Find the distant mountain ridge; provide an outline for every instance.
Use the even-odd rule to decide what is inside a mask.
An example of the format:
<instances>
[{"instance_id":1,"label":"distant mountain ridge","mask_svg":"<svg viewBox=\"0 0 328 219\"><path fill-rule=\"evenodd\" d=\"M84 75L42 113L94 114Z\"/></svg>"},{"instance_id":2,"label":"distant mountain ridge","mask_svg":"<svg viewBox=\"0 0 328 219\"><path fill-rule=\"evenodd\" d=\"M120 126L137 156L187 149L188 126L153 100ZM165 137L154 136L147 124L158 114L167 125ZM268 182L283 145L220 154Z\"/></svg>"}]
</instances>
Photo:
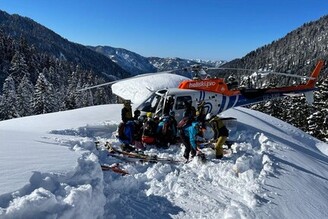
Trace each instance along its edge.
<instances>
[{"instance_id":1,"label":"distant mountain ridge","mask_svg":"<svg viewBox=\"0 0 328 219\"><path fill-rule=\"evenodd\" d=\"M145 73L158 72L173 70L182 69L196 64L200 64L207 67L218 67L227 62L222 60L220 61L202 60L198 59L196 60L192 60L180 58L171 58L149 57L145 57L138 54L134 52L124 49L120 48L116 48L108 46L88 46L88 48L92 49L106 56L119 65L124 69L134 75Z\"/></svg>"},{"instance_id":2,"label":"distant mountain ridge","mask_svg":"<svg viewBox=\"0 0 328 219\"><path fill-rule=\"evenodd\" d=\"M156 72L157 70L149 61L147 58L140 55L134 52L124 49L120 48L116 48L108 46L86 46L89 48L104 55L120 66L124 69L129 72L133 75L152 72Z\"/></svg>"}]
</instances>

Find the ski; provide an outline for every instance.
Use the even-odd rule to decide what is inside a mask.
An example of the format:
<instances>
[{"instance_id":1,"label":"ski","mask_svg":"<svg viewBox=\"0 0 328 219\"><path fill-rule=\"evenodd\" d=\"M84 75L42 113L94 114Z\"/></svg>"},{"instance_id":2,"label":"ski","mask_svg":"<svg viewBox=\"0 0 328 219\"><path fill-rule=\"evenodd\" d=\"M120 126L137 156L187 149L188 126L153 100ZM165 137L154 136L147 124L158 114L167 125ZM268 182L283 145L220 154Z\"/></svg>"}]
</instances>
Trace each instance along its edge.
<instances>
[{"instance_id":1,"label":"ski","mask_svg":"<svg viewBox=\"0 0 328 219\"><path fill-rule=\"evenodd\" d=\"M101 168L103 171L107 171L109 170L114 172L117 173L121 174L123 176L129 174L127 171L121 168L120 168L118 163L116 163L111 165L105 164L101 164Z\"/></svg>"}]
</instances>

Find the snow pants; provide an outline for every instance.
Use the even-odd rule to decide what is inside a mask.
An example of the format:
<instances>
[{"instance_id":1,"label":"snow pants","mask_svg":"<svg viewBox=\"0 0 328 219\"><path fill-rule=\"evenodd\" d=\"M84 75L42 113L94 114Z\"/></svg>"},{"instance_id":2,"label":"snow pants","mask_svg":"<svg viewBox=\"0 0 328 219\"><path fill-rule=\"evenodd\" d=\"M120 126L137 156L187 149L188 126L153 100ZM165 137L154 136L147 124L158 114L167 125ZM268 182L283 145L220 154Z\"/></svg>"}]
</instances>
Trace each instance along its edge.
<instances>
[{"instance_id":1,"label":"snow pants","mask_svg":"<svg viewBox=\"0 0 328 219\"><path fill-rule=\"evenodd\" d=\"M226 136L220 136L217 140L217 141L215 145L216 158L217 158L221 159L223 156L223 145L225 142L227 138Z\"/></svg>"},{"instance_id":2,"label":"snow pants","mask_svg":"<svg viewBox=\"0 0 328 219\"><path fill-rule=\"evenodd\" d=\"M182 140L184 145L185 145L184 158L187 158L185 159L189 160L189 155L191 152L191 156L194 157L196 155L196 151L191 145L189 137L188 137L184 135L182 136L181 137Z\"/></svg>"}]
</instances>

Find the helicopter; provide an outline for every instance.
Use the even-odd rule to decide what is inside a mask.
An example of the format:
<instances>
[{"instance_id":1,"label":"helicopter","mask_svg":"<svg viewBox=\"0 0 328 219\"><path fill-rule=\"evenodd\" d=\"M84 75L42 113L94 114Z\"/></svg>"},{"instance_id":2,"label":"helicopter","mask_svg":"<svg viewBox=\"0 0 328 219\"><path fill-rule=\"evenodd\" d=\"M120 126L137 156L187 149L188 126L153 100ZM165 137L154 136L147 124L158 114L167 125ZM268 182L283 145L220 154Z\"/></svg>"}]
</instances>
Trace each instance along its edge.
<instances>
[{"instance_id":1,"label":"helicopter","mask_svg":"<svg viewBox=\"0 0 328 219\"><path fill-rule=\"evenodd\" d=\"M136 108L142 112L151 112L158 117L163 116L170 111L174 111L177 121L182 119L185 108L185 103L189 102L197 109L197 104L202 103L206 114L208 113L219 114L233 107L244 106L286 96L292 96L304 94L308 103L313 104L313 92L316 88L315 85L324 62L320 60L309 77L274 72L275 74L293 77L298 77L307 78L308 80L305 84L280 87L275 87L255 88L251 86L239 86L235 80L226 82L223 78L210 78L212 77L203 78L199 77L199 72L207 70L198 67L194 67L196 75L193 79L182 81L177 88L169 88L156 91Z\"/></svg>"},{"instance_id":2,"label":"helicopter","mask_svg":"<svg viewBox=\"0 0 328 219\"><path fill-rule=\"evenodd\" d=\"M174 111L176 120L179 121L183 118L183 114L185 110L185 104L188 102L197 109L197 104L202 103L205 113L219 114L233 107L244 106L286 96L298 96L304 94L308 103L313 104L313 92L316 90L315 85L324 63L320 59L309 77L277 72L271 72L257 71L257 75L267 75L272 74L307 79L306 83L298 85L285 86L277 87L269 85L260 87L255 87L251 85L250 80L244 85L239 84L238 81L232 79L216 78L210 77L206 72L212 69L204 68L199 65L191 66L191 72L195 73L192 79L183 80L176 88L165 88L154 91L135 109L140 110L142 116L148 112L151 112L153 116L162 117L166 115L171 111ZM128 79L122 79L122 80L111 82L82 89L80 91L116 83L120 81L130 80ZM137 76L140 77L149 76L150 74ZM217 68L225 70L230 68Z\"/></svg>"}]
</instances>

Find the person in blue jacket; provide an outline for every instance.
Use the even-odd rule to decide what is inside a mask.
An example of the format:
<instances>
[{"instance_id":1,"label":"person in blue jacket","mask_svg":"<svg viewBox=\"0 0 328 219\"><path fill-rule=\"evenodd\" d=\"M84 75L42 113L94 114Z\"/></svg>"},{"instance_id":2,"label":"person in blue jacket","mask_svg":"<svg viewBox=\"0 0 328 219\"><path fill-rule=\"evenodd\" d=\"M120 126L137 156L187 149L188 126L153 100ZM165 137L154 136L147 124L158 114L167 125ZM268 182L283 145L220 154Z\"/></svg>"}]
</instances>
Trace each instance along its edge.
<instances>
[{"instance_id":1,"label":"person in blue jacket","mask_svg":"<svg viewBox=\"0 0 328 219\"><path fill-rule=\"evenodd\" d=\"M184 127L183 127L181 135L182 140L184 145L185 145L184 157L188 162L189 158L190 153L193 158L197 153L199 151L197 145L196 138L197 140L197 135L201 135L202 130L199 122L195 121L190 124L192 125L188 125Z\"/></svg>"}]
</instances>

